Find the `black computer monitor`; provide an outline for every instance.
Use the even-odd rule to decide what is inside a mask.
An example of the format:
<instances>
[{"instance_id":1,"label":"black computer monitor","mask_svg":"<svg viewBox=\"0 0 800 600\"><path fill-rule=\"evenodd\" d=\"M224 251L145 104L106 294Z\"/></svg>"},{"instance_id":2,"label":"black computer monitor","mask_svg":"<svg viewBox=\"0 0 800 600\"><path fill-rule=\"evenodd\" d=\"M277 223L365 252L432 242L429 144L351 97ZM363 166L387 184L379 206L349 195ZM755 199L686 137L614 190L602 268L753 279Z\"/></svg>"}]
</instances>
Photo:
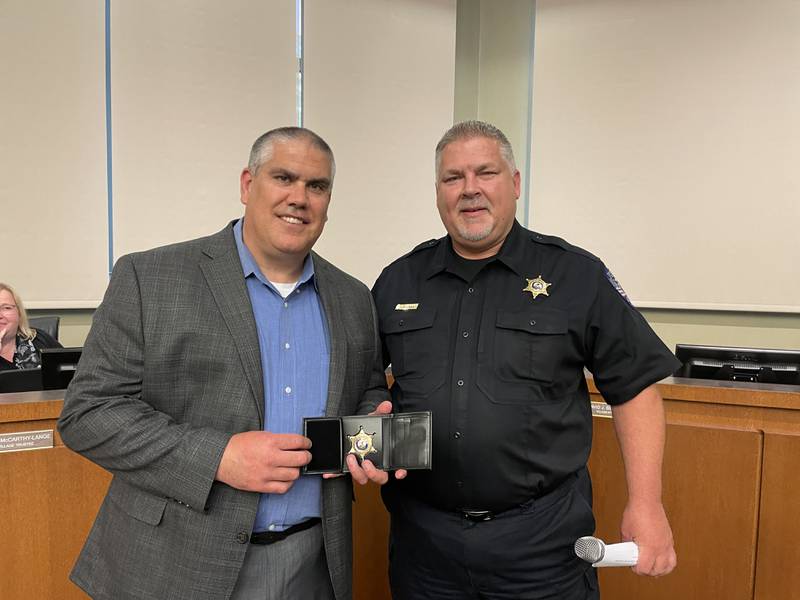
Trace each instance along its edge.
<instances>
[{"instance_id":1,"label":"black computer monitor","mask_svg":"<svg viewBox=\"0 0 800 600\"><path fill-rule=\"evenodd\" d=\"M56 348L44 349L41 351L42 375L42 389L48 390L55 389L66 389L75 373L82 350L81 346L72 348Z\"/></svg>"},{"instance_id":2,"label":"black computer monitor","mask_svg":"<svg viewBox=\"0 0 800 600\"><path fill-rule=\"evenodd\" d=\"M40 368L34 369L10 369L0 371L0 393L7 393L33 391L37 391L42 390L42 374Z\"/></svg>"},{"instance_id":3,"label":"black computer monitor","mask_svg":"<svg viewBox=\"0 0 800 600\"><path fill-rule=\"evenodd\" d=\"M676 356L683 364L674 376L705 379L800 385L800 350L786 350L678 344L676 348Z\"/></svg>"}]
</instances>

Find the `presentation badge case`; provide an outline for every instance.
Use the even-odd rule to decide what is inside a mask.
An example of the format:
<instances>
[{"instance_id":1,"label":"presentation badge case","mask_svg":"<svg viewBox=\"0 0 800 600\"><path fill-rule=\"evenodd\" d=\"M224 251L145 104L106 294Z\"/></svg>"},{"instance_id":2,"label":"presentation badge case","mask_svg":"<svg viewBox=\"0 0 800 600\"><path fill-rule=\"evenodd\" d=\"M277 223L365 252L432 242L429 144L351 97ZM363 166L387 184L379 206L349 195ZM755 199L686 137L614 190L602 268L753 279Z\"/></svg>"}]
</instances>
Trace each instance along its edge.
<instances>
[{"instance_id":1,"label":"presentation badge case","mask_svg":"<svg viewBox=\"0 0 800 600\"><path fill-rule=\"evenodd\" d=\"M406 469L431 469L431 413L427 411L383 415L304 418L304 435L312 441L312 460L302 471L309 474L348 472L346 458L349 453L355 455L360 462L367 458L378 468L385 470Z\"/></svg>"}]
</instances>

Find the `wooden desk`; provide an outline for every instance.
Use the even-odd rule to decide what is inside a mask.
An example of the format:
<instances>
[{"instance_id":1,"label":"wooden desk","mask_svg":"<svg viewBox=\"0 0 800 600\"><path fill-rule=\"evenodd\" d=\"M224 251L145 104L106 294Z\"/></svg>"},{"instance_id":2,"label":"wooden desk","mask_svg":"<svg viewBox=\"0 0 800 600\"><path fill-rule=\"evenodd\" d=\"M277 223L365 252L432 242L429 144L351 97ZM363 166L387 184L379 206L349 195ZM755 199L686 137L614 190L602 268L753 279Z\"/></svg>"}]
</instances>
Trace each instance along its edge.
<instances>
[{"instance_id":1,"label":"wooden desk","mask_svg":"<svg viewBox=\"0 0 800 600\"><path fill-rule=\"evenodd\" d=\"M111 477L103 470L66 448L55 430L56 421L61 410L63 390L0 395L0 433L54 430L54 448L0 453L0 529L2 536L0 546L0 596L5 600L56 599L60 600L87 599L86 595L68 580L68 575L88 533Z\"/></svg>"},{"instance_id":2,"label":"wooden desk","mask_svg":"<svg viewBox=\"0 0 800 600\"><path fill-rule=\"evenodd\" d=\"M800 479L794 473L800 458L800 392L791 387L668 379L658 386L665 399L668 425L664 473L664 500L675 535L679 564L674 574L658 579L637 577L627 569L604 569L600 575L604 600L754 600L800 600L800 518ZM54 449L0 453L0 525L3 536L0 546L0 579L3 600L86 598L66 578L92 523L110 479L108 473L65 448L56 432ZM354 509L354 600L390 600L386 578L388 518L376 486L357 487ZM594 417L595 434L590 464L593 480L598 536L610 541L619 540L618 528L626 497L624 473L610 418ZM0 400L0 433L52 429L62 406L62 391L1 395ZM591 381L592 401L602 401Z\"/></svg>"},{"instance_id":3,"label":"wooden desk","mask_svg":"<svg viewBox=\"0 0 800 600\"><path fill-rule=\"evenodd\" d=\"M800 598L800 544L800 481L794 471L800 461L800 389L790 386L728 383L670 378L658 385L664 400L668 424L664 469L664 502L673 529L679 565L672 575L657 579L637 577L627 569L600 569L601 589L605 598L616 600L663 599L787 600ZM595 417L593 452L589 462L594 484L594 500L598 537L611 541L619 540L618 529L626 498L624 471L610 418ZM592 401L603 402L591 380Z\"/></svg>"}]
</instances>

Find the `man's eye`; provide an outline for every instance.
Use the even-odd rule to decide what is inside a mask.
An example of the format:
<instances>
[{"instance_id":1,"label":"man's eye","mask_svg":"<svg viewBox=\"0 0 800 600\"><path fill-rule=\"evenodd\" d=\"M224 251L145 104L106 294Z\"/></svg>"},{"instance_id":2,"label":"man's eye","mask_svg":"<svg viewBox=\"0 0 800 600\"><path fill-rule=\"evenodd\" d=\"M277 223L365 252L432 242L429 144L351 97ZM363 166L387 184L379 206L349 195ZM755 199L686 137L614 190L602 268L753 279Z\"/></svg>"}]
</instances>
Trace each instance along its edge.
<instances>
[{"instance_id":1,"label":"man's eye","mask_svg":"<svg viewBox=\"0 0 800 600\"><path fill-rule=\"evenodd\" d=\"M279 174L278 174L274 176L275 179L282 182L287 182L289 181L289 177L285 175Z\"/></svg>"},{"instance_id":2,"label":"man's eye","mask_svg":"<svg viewBox=\"0 0 800 600\"><path fill-rule=\"evenodd\" d=\"M452 176L448 176L444 178L444 183L449 183L454 182L460 179L460 176L454 175Z\"/></svg>"}]
</instances>

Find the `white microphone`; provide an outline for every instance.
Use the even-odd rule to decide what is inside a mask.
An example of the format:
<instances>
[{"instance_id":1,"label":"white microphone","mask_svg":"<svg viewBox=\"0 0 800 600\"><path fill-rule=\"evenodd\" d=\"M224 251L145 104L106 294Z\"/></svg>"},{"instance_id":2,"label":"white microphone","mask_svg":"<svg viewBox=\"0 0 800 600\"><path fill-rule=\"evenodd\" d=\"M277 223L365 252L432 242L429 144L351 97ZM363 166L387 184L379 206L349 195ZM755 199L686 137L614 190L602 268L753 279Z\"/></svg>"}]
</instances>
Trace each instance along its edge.
<instances>
[{"instance_id":1,"label":"white microphone","mask_svg":"<svg viewBox=\"0 0 800 600\"><path fill-rule=\"evenodd\" d=\"M636 566L638 559L638 546L633 542L626 542L606 545L602 540L591 536L586 536L578 539L574 545L574 551L579 558L591 563L595 567Z\"/></svg>"}]
</instances>

